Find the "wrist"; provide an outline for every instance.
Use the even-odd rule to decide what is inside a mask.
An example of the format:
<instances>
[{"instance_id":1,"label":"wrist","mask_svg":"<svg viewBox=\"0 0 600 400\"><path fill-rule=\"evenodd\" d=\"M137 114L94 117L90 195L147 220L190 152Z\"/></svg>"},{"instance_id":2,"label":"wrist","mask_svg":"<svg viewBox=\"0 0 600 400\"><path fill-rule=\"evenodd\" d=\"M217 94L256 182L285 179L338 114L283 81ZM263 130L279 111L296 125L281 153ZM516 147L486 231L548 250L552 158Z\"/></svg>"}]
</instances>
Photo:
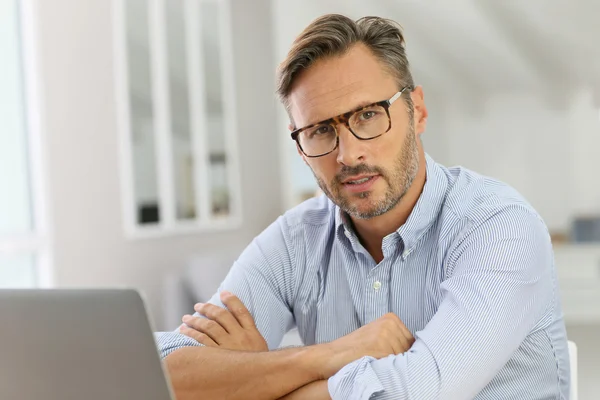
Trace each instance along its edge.
<instances>
[{"instance_id":1,"label":"wrist","mask_svg":"<svg viewBox=\"0 0 600 400\"><path fill-rule=\"evenodd\" d=\"M345 364L339 365L338 358L339 358L332 343L325 343L321 344L304 347L299 355L301 364L312 374L311 377L312 381L326 380L335 374Z\"/></svg>"}]
</instances>

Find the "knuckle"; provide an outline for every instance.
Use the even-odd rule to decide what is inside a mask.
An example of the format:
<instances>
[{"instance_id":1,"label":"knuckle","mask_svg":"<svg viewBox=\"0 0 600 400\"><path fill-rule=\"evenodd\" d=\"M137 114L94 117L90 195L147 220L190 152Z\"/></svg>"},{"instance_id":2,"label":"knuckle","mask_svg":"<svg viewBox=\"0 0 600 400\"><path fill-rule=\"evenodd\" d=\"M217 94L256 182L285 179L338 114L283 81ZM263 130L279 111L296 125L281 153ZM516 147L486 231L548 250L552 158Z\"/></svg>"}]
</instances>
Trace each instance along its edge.
<instances>
[{"instance_id":1,"label":"knuckle","mask_svg":"<svg viewBox=\"0 0 600 400\"><path fill-rule=\"evenodd\" d=\"M198 342L204 345L207 337L204 333L196 331L193 331L195 332L191 335L189 336L191 337Z\"/></svg>"},{"instance_id":2,"label":"knuckle","mask_svg":"<svg viewBox=\"0 0 600 400\"><path fill-rule=\"evenodd\" d=\"M195 338L198 342L202 343L206 340L207 336L206 334L199 332L197 332L195 336Z\"/></svg>"},{"instance_id":3,"label":"knuckle","mask_svg":"<svg viewBox=\"0 0 600 400\"><path fill-rule=\"evenodd\" d=\"M234 312L238 315L243 316L248 315L249 313L249 311L244 307L237 307Z\"/></svg>"},{"instance_id":4,"label":"knuckle","mask_svg":"<svg viewBox=\"0 0 600 400\"><path fill-rule=\"evenodd\" d=\"M187 336L194 340L195 340L201 343L200 339L204 334L193 329L188 328L184 328L184 330L182 333Z\"/></svg>"},{"instance_id":5,"label":"knuckle","mask_svg":"<svg viewBox=\"0 0 600 400\"><path fill-rule=\"evenodd\" d=\"M215 310L213 311L213 315L217 318L223 317L227 312L226 310L220 307L215 307Z\"/></svg>"},{"instance_id":6,"label":"knuckle","mask_svg":"<svg viewBox=\"0 0 600 400\"><path fill-rule=\"evenodd\" d=\"M198 325L198 320L197 318L193 318L186 322L187 328L193 328L197 329Z\"/></svg>"},{"instance_id":7,"label":"knuckle","mask_svg":"<svg viewBox=\"0 0 600 400\"><path fill-rule=\"evenodd\" d=\"M215 311L215 306L214 306L211 304L205 304L202 308L202 312L206 317L213 318L215 315L216 309Z\"/></svg>"},{"instance_id":8,"label":"knuckle","mask_svg":"<svg viewBox=\"0 0 600 400\"><path fill-rule=\"evenodd\" d=\"M385 314L384 317L385 317L387 321L395 322L399 320L399 319L396 315L396 314L390 312L390 313Z\"/></svg>"},{"instance_id":9,"label":"knuckle","mask_svg":"<svg viewBox=\"0 0 600 400\"><path fill-rule=\"evenodd\" d=\"M194 308L198 313L204 314L206 309L206 304L196 304Z\"/></svg>"},{"instance_id":10,"label":"knuckle","mask_svg":"<svg viewBox=\"0 0 600 400\"><path fill-rule=\"evenodd\" d=\"M205 328L208 330L212 330L216 329L218 325L217 322L216 322L212 320L206 320L204 323Z\"/></svg>"}]
</instances>

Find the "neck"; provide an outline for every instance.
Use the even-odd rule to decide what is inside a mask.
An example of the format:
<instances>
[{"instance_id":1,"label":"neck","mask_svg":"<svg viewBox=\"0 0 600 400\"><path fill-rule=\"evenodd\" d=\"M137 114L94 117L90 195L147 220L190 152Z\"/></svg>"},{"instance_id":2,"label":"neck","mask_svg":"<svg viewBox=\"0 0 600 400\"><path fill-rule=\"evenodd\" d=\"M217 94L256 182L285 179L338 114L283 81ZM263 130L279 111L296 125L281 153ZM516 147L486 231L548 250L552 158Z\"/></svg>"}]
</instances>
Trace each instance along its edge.
<instances>
[{"instance_id":1,"label":"neck","mask_svg":"<svg viewBox=\"0 0 600 400\"><path fill-rule=\"evenodd\" d=\"M395 207L384 214L380 216L369 219L365 219L351 218L355 231L364 247L372 256L378 264L383 258L382 245L383 238L393 232L397 231L406 221L410 215L422 192L426 179L426 162L424 152L420 150L419 159L419 168L417 174L410 187L402 198Z\"/></svg>"}]
</instances>

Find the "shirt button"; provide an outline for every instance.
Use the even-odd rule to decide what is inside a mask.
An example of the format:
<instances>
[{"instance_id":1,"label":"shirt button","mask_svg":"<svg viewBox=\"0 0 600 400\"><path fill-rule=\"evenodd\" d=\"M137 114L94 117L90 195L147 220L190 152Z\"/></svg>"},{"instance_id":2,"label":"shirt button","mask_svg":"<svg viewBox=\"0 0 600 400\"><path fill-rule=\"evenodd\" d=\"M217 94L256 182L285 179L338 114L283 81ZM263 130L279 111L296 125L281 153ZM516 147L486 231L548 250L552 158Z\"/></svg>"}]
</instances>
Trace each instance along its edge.
<instances>
[{"instance_id":1,"label":"shirt button","mask_svg":"<svg viewBox=\"0 0 600 400\"><path fill-rule=\"evenodd\" d=\"M375 290L379 290L380 289L382 284L380 283L382 282L376 281L373 283L373 287Z\"/></svg>"}]
</instances>

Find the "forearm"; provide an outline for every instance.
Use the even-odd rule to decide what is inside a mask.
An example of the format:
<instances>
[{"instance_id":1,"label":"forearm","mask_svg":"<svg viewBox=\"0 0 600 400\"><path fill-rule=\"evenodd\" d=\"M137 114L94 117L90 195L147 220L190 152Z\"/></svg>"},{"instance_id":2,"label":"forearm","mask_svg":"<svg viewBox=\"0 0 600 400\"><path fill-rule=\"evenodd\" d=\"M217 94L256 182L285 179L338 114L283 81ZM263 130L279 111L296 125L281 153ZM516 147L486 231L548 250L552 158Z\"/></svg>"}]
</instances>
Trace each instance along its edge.
<instances>
[{"instance_id":1,"label":"forearm","mask_svg":"<svg viewBox=\"0 0 600 400\"><path fill-rule=\"evenodd\" d=\"M177 399L184 400L201 398L210 399L277 399L323 377L320 370L328 357L327 348L314 346L310 347L287 349L278 351L255 353L238 352L207 347L188 347L177 350L164 359Z\"/></svg>"},{"instance_id":2,"label":"forearm","mask_svg":"<svg viewBox=\"0 0 600 400\"><path fill-rule=\"evenodd\" d=\"M307 399L316 400L331 400L328 389L328 380L319 380L310 383L279 399L280 400L303 400Z\"/></svg>"}]
</instances>

